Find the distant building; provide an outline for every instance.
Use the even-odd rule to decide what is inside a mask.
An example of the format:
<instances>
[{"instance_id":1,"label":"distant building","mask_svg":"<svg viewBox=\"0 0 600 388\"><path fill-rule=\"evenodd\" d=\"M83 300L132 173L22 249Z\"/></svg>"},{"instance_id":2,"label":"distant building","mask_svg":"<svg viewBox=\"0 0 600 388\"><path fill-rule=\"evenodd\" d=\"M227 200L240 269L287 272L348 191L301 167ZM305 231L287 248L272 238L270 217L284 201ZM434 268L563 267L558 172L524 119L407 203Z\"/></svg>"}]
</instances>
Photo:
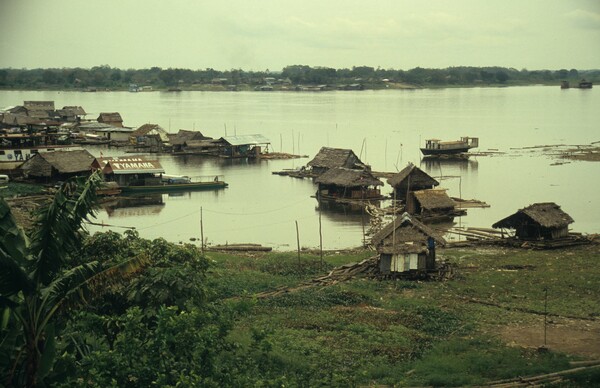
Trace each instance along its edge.
<instances>
[{"instance_id":1,"label":"distant building","mask_svg":"<svg viewBox=\"0 0 600 388\"><path fill-rule=\"evenodd\" d=\"M227 136L222 137L215 142L218 147L218 152L220 156L228 158L249 158L260 157L264 146L266 151L270 144L270 140L259 134L249 134L251 135Z\"/></svg>"},{"instance_id":2,"label":"distant building","mask_svg":"<svg viewBox=\"0 0 600 388\"><path fill-rule=\"evenodd\" d=\"M171 148L171 146L167 132L159 124L144 124L131 133L130 138L131 144L137 147L147 147L152 150L160 152Z\"/></svg>"},{"instance_id":3,"label":"distant building","mask_svg":"<svg viewBox=\"0 0 600 388\"><path fill-rule=\"evenodd\" d=\"M100 123L108 124L114 127L123 127L123 120L120 114L121 113L115 112L102 112L96 120Z\"/></svg>"}]
</instances>

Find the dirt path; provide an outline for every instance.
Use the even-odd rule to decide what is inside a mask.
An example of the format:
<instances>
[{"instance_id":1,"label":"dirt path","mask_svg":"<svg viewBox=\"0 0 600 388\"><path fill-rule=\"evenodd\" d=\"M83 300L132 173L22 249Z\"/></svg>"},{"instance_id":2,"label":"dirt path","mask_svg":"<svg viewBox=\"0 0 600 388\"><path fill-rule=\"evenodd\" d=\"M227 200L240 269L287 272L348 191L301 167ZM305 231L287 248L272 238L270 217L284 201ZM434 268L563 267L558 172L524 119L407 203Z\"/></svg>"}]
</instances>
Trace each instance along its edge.
<instances>
[{"instance_id":1,"label":"dirt path","mask_svg":"<svg viewBox=\"0 0 600 388\"><path fill-rule=\"evenodd\" d=\"M546 338L546 347L553 351L566 353L592 359L600 359L600 321L587 321L568 319L554 319L547 325ZM544 345L544 330L543 319L540 319L539 324L503 326L498 328L498 333L503 340L509 345L533 348L537 348Z\"/></svg>"}]
</instances>

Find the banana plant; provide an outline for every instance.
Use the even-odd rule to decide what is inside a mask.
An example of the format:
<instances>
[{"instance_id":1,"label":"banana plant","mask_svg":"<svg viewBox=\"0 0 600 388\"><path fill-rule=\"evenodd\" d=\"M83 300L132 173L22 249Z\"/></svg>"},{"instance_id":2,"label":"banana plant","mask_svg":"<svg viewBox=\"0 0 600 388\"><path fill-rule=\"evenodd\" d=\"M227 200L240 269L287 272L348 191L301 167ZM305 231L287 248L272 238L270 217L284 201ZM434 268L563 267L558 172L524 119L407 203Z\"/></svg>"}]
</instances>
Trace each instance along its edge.
<instances>
[{"instance_id":1,"label":"banana plant","mask_svg":"<svg viewBox=\"0 0 600 388\"><path fill-rule=\"evenodd\" d=\"M34 227L27 235L17 224L7 203L0 197L0 313L0 369L5 371L0 385L33 387L44 386L44 378L52 369L54 358L55 339L59 327L56 323L59 313L86 303L91 297L120 283L140 270L149 262L147 256L139 256L109 267L98 261L87 262L78 256L85 233L84 224L95 212L97 201L96 191L102 182L102 175L95 173L88 178L75 177L65 182L57 191L52 200L42 207Z\"/></svg>"}]
</instances>

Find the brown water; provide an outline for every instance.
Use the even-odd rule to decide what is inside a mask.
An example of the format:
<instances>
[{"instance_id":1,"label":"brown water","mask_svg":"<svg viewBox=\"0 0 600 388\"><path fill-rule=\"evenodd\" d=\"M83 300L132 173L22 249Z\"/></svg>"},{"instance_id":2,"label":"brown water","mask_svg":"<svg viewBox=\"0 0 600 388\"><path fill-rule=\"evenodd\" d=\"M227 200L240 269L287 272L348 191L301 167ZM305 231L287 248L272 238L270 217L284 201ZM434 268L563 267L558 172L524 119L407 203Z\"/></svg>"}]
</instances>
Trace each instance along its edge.
<instances>
[{"instance_id":1,"label":"brown water","mask_svg":"<svg viewBox=\"0 0 600 388\"><path fill-rule=\"evenodd\" d=\"M600 202L597 194L600 189L600 163L580 162L552 165L556 160L537 149L514 149L539 145L564 144L588 144L600 140L600 94L597 89L585 90L536 86L530 87L450 89L405 91L400 90L308 93L210 92L150 93L100 92L95 93L0 91L0 107L21 104L25 100L55 100L56 107L81 104L93 119L101 112L119 111L129 127L153 122L172 132L195 129L211 137L259 133L272 140L272 150L314 156L322 146L351 148L377 171L396 171L413 162L435 177L443 177L442 183L451 196L482 200L492 206L486 209L468 209L468 215L455 221L463 226L487 227L523 207L536 202L554 201L574 218L573 230L586 233L600 233ZM316 189L310 181L277 176L270 172L304 165L309 159L252 162L163 155L159 157L168 174L202 176L223 175L230 186L226 190L160 196L147 199L143 204L115 204L97 214L98 221L117 226L135 226L145 238L163 237L171 241L188 241L192 237L199 238L201 208L205 235L211 243L256 242L282 249L294 249L296 245L295 220L299 223L301 246L316 247L319 243L317 202L312 197ZM322 215L324 248L337 249L360 245L366 216L341 209L324 209ZM495 150L507 153L495 156L478 156L462 162L422 161L418 147L428 138L454 140L462 136L480 137L480 151ZM89 148L96 155L120 154L118 149ZM387 184L382 192L392 191Z\"/></svg>"}]
</instances>

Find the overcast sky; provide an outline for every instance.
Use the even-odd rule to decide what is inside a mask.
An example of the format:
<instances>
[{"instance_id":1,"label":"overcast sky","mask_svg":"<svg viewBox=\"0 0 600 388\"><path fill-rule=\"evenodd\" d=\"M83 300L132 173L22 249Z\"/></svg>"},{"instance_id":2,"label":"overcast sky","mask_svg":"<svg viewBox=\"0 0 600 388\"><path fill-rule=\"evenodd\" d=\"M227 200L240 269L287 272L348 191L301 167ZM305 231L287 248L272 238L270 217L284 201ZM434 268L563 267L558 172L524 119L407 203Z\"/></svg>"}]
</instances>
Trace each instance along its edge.
<instances>
[{"instance_id":1,"label":"overcast sky","mask_svg":"<svg viewBox=\"0 0 600 388\"><path fill-rule=\"evenodd\" d=\"M600 69L600 0L316 0L0 0L0 68L20 68L89 67L104 65L120 68L174 67L196 69L213 68L219 70L237 69L278 71L287 65L297 64L340 68L364 65L408 70L415 67L442 68L453 66L497 66L532 69Z\"/></svg>"}]
</instances>

